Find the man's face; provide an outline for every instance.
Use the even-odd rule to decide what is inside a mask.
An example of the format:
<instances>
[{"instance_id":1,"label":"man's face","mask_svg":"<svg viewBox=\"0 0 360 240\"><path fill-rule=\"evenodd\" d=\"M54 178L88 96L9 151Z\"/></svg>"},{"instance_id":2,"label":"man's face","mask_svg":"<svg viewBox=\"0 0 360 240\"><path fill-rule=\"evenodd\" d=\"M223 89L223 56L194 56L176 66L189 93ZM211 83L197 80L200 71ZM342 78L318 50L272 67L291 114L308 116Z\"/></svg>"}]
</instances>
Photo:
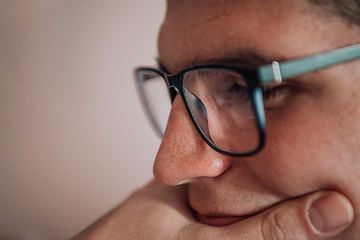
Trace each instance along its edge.
<instances>
[{"instance_id":1,"label":"man's face","mask_svg":"<svg viewBox=\"0 0 360 240\"><path fill-rule=\"evenodd\" d=\"M360 61L354 61L310 74L294 79L265 103L267 134L265 147L259 154L245 158L231 157L219 154L206 145L196 130L179 95L175 99L170 115L166 132L154 164L154 174L157 180L169 185L189 183L188 194L190 206L194 209L196 219L202 223L219 226L226 225L258 213L280 202L318 190L329 189L338 191L346 195L354 206L356 213L360 205L360 189L357 185L360 181L360 143ZM164 66L172 73L176 73L184 68L210 61L220 63L224 61L240 62L254 52L273 60L286 60L346 46L360 42L360 33L359 28L334 16L327 15L305 1L275 0L225 1L169 0L167 14L159 35L159 57ZM252 58L255 65L262 64L262 59Z\"/></svg>"}]
</instances>

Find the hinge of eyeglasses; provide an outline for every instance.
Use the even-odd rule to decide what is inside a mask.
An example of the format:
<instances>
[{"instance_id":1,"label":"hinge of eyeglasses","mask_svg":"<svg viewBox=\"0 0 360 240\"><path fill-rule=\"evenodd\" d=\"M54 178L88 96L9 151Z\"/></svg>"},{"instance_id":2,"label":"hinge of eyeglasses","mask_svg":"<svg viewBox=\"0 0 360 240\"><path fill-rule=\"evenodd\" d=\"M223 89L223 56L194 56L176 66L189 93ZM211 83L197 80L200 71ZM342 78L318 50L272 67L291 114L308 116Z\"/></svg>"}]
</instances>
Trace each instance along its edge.
<instances>
[{"instance_id":1,"label":"hinge of eyeglasses","mask_svg":"<svg viewBox=\"0 0 360 240\"><path fill-rule=\"evenodd\" d=\"M272 62L272 66L274 77L275 82L279 84L282 82L282 78L280 69L280 65L277 61L273 61L275 62Z\"/></svg>"}]
</instances>

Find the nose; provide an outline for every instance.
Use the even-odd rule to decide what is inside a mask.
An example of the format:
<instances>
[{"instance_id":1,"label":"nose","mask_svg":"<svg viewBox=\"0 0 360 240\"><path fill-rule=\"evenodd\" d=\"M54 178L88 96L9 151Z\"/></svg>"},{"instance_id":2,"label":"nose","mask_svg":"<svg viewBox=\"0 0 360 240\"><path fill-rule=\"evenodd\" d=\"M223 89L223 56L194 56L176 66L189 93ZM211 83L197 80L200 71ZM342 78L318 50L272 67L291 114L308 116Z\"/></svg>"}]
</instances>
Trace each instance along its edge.
<instances>
[{"instance_id":1,"label":"nose","mask_svg":"<svg viewBox=\"0 0 360 240\"><path fill-rule=\"evenodd\" d=\"M208 146L201 137L197 131L179 95L175 99L173 103L165 133L154 163L153 170L154 175L157 180L167 185L177 185L191 182L198 178L205 177L216 177L220 175L230 167L231 161L230 157L220 154Z\"/></svg>"}]
</instances>

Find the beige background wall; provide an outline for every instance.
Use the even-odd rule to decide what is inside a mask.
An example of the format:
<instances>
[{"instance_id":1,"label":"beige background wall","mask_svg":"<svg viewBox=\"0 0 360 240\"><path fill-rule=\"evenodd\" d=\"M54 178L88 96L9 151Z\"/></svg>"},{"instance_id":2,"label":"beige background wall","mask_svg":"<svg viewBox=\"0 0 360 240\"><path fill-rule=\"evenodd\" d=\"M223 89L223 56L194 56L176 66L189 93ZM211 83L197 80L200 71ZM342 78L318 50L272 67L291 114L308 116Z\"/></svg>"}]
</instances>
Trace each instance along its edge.
<instances>
[{"instance_id":1,"label":"beige background wall","mask_svg":"<svg viewBox=\"0 0 360 240\"><path fill-rule=\"evenodd\" d=\"M156 54L156 34L164 13L165 1L158 0L0 0L0 239L25 240L48 240L67 239L123 200L131 191L147 182L152 176L152 162L160 142L147 123L138 100L132 77L132 69L139 64L154 65Z\"/></svg>"}]
</instances>

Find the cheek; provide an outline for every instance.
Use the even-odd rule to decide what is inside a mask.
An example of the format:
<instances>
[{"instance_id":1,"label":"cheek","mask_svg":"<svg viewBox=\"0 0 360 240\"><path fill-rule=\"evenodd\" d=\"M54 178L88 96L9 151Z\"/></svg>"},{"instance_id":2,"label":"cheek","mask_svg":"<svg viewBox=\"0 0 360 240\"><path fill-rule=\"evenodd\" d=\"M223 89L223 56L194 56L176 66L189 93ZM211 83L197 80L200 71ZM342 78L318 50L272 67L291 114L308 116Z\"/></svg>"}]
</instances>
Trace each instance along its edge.
<instances>
[{"instance_id":1,"label":"cheek","mask_svg":"<svg viewBox=\"0 0 360 240\"><path fill-rule=\"evenodd\" d=\"M321 189L328 189L341 190L347 188L351 179L345 174L355 170L350 166L358 163L357 159L359 142L358 135L356 130L360 126L355 125L353 116L349 117L349 114L356 115L349 107L346 109L342 108L341 113L334 111L326 111L324 110L305 107L282 115L281 122L279 117L273 120L268 117L268 124L266 145L263 151L253 159L249 161L249 164L258 177L273 190L279 193L290 197L297 196ZM352 127L348 126L353 123Z\"/></svg>"}]
</instances>

